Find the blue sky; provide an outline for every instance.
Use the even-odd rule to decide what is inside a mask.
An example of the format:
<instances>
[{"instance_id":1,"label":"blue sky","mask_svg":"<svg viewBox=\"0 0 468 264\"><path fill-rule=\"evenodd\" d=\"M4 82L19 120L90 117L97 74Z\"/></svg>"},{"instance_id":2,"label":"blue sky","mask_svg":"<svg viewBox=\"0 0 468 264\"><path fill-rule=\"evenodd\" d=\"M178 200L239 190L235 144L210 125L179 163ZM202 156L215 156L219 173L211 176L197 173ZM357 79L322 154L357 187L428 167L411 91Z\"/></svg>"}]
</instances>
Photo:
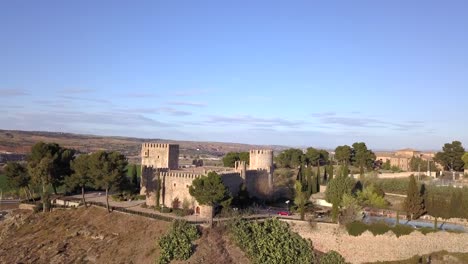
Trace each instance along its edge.
<instances>
[{"instance_id":1,"label":"blue sky","mask_svg":"<svg viewBox=\"0 0 468 264\"><path fill-rule=\"evenodd\" d=\"M404 147L423 149L440 149L443 143L458 139L468 145L466 106L468 99L468 15L468 4L462 1L250 1L1 1L0 9L0 129L38 130L158 138L324 147L332 148L362 140L375 149L396 149Z\"/></svg>"}]
</instances>

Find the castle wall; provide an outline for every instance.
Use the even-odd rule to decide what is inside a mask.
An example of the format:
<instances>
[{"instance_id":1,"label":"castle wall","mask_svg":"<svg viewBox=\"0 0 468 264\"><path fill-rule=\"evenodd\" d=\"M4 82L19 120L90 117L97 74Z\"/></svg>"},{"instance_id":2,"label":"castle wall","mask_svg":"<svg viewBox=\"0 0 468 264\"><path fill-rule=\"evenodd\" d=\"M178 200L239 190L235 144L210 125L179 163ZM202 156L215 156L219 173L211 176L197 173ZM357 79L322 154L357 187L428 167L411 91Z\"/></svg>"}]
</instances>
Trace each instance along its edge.
<instances>
[{"instance_id":1,"label":"castle wall","mask_svg":"<svg viewBox=\"0 0 468 264\"><path fill-rule=\"evenodd\" d=\"M273 192L273 188L271 182L270 184L271 178L271 173L266 170L248 170L246 174L245 184L248 192L251 197L256 197L262 199L271 199Z\"/></svg>"},{"instance_id":2,"label":"castle wall","mask_svg":"<svg viewBox=\"0 0 468 264\"><path fill-rule=\"evenodd\" d=\"M234 172L232 173L228 173L220 174L221 177L224 185L228 188L232 196L236 196L238 194L240 187L240 186L243 182L243 178L242 178L240 173Z\"/></svg>"}]
</instances>

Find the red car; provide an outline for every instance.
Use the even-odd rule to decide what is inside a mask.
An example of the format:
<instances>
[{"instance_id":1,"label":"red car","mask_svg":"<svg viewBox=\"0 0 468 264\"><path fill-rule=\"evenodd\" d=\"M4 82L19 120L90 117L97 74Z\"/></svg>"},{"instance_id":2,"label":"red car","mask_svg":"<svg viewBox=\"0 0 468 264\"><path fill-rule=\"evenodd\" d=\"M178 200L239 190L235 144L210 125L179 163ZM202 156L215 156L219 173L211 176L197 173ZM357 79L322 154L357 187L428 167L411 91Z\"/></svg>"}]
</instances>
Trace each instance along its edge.
<instances>
[{"instance_id":1,"label":"red car","mask_svg":"<svg viewBox=\"0 0 468 264\"><path fill-rule=\"evenodd\" d=\"M280 211L276 214L283 216L288 216L292 215L290 212L286 211Z\"/></svg>"}]
</instances>

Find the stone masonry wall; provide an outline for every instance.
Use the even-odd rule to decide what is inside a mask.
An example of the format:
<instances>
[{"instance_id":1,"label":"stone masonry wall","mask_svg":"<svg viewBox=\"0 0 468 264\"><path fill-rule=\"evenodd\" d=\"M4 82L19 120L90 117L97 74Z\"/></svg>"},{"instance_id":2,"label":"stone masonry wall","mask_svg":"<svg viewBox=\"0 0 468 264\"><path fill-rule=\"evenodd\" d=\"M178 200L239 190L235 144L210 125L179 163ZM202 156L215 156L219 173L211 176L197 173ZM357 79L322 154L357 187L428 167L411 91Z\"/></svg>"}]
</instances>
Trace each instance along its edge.
<instances>
[{"instance_id":1,"label":"stone masonry wall","mask_svg":"<svg viewBox=\"0 0 468 264\"><path fill-rule=\"evenodd\" d=\"M398 238L391 232L381 235L375 236L368 231L359 236L355 237L350 235L343 229L334 224L317 223L317 227L312 229L308 222L286 221L290 224L292 231L296 232L305 238L312 240L314 248L323 252L334 250L340 253L348 262L357 263L384 261L392 261L408 259L415 255L420 255L427 254L443 250L450 252L468 252L468 233L463 233L459 234L444 232L431 233L424 235L417 231L413 232L409 235L402 236Z\"/></svg>"}]
</instances>

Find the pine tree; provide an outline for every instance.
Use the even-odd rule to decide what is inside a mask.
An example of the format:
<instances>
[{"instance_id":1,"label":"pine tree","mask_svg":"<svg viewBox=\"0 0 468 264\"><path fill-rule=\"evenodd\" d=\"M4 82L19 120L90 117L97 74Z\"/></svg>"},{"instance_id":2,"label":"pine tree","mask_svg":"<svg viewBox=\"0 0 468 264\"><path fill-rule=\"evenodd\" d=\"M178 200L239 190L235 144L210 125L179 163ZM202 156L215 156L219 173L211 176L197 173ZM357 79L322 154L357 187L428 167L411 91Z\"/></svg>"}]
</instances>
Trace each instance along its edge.
<instances>
[{"instance_id":1,"label":"pine tree","mask_svg":"<svg viewBox=\"0 0 468 264\"><path fill-rule=\"evenodd\" d=\"M418 188L414 175L411 175L409 184L407 192L407 196L404 203L404 206L407 213L407 217L412 220L417 219L422 215L424 214L424 201Z\"/></svg>"},{"instance_id":2,"label":"pine tree","mask_svg":"<svg viewBox=\"0 0 468 264\"><path fill-rule=\"evenodd\" d=\"M328 170L327 168L328 174L328 181L332 180L334 176L334 168L332 164L328 165Z\"/></svg>"}]
</instances>

